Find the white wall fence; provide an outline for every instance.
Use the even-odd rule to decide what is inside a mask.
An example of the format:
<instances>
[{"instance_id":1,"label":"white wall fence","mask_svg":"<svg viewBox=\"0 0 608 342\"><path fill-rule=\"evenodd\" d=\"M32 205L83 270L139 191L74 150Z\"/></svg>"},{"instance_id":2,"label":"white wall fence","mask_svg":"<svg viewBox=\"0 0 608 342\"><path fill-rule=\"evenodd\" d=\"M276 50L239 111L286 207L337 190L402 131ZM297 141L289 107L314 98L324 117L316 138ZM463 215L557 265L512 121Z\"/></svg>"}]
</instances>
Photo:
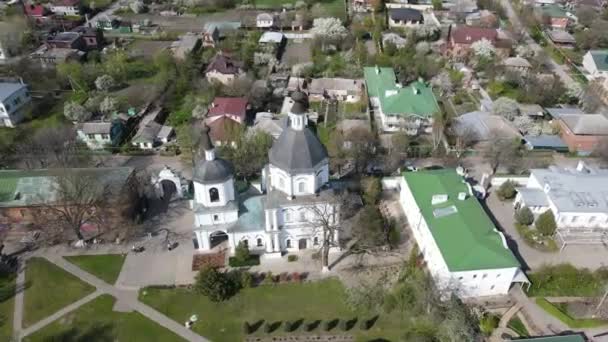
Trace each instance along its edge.
<instances>
[{"instance_id":1,"label":"white wall fence","mask_svg":"<svg viewBox=\"0 0 608 342\"><path fill-rule=\"evenodd\" d=\"M381 179L381 182L382 190L399 190L400 188L399 182L400 182L401 177L397 176L398 177L385 177Z\"/></svg>"},{"instance_id":2,"label":"white wall fence","mask_svg":"<svg viewBox=\"0 0 608 342\"><path fill-rule=\"evenodd\" d=\"M496 176L492 177L491 182L491 186L493 187L497 187L501 186L504 182L510 181L514 182L517 186L524 186L526 185L529 178L529 176L509 175L505 175L503 176Z\"/></svg>"}]
</instances>

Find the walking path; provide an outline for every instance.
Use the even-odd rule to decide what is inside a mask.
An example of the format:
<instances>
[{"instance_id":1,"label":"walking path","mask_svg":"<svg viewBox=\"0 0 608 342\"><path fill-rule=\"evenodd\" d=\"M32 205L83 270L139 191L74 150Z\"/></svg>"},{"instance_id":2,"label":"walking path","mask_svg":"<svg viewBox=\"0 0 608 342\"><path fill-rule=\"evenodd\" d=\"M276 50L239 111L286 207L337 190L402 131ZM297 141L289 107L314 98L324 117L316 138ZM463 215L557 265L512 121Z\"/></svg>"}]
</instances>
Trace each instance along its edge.
<instances>
[{"instance_id":1,"label":"walking path","mask_svg":"<svg viewBox=\"0 0 608 342\"><path fill-rule=\"evenodd\" d=\"M46 318L26 329L22 331L21 322L23 307L23 291L17 291L15 310L14 333L18 338L19 342L24 337L29 335L85 304L102 294L109 294L116 298L117 302L120 302L121 307L127 307L137 311L149 319L171 331L188 341L195 342L209 342L208 340L186 328L178 323L139 301L137 291L131 290L122 290L106 283L100 279L86 272L57 255L44 255L46 259L82 280L96 287L96 291L80 300L69 305L52 315ZM24 273L23 267L18 276L17 284L24 284Z\"/></svg>"},{"instance_id":2,"label":"walking path","mask_svg":"<svg viewBox=\"0 0 608 342\"><path fill-rule=\"evenodd\" d=\"M14 303L13 326L13 331L15 334L19 334L22 328L23 310L24 297L25 285L25 260L19 260L17 268L18 270L16 281L16 291Z\"/></svg>"}]
</instances>

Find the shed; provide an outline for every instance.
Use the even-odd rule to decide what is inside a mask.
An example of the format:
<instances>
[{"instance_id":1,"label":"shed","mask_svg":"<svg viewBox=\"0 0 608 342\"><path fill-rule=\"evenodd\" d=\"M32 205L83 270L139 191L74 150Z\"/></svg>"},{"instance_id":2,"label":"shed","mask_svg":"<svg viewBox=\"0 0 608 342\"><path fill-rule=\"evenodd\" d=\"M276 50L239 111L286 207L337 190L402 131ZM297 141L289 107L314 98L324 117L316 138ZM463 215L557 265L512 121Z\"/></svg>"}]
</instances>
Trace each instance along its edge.
<instances>
[{"instance_id":1,"label":"shed","mask_svg":"<svg viewBox=\"0 0 608 342\"><path fill-rule=\"evenodd\" d=\"M524 137L525 145L528 150L551 150L561 152L568 152L568 145L562 140L560 136L556 135L546 135L532 136L528 135Z\"/></svg>"}]
</instances>

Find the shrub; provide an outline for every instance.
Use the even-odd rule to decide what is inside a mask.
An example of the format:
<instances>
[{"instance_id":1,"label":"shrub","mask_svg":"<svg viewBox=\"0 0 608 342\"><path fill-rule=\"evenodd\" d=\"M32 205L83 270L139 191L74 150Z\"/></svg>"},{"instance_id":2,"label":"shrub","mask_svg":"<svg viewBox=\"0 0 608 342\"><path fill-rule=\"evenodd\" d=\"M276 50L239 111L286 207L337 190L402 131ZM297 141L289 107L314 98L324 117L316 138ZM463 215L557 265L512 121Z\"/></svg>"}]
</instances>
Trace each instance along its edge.
<instances>
[{"instance_id":1,"label":"shrub","mask_svg":"<svg viewBox=\"0 0 608 342\"><path fill-rule=\"evenodd\" d=\"M247 259L243 260L240 260L236 257L229 257L229 266L234 267L242 267L255 266L260 264L259 257L259 255L249 255Z\"/></svg>"},{"instance_id":2,"label":"shrub","mask_svg":"<svg viewBox=\"0 0 608 342\"><path fill-rule=\"evenodd\" d=\"M370 321L365 319L362 319L359 323L359 328L362 330L368 330L370 327Z\"/></svg>"},{"instance_id":3,"label":"shrub","mask_svg":"<svg viewBox=\"0 0 608 342\"><path fill-rule=\"evenodd\" d=\"M308 323L304 325L304 330L308 332L314 331L313 330L318 326L319 322L318 321L315 321Z\"/></svg>"},{"instance_id":4,"label":"shrub","mask_svg":"<svg viewBox=\"0 0 608 342\"><path fill-rule=\"evenodd\" d=\"M247 272L242 272L240 281L241 283L241 287L244 288L248 288L253 287L254 283L253 275L251 273Z\"/></svg>"},{"instance_id":5,"label":"shrub","mask_svg":"<svg viewBox=\"0 0 608 342\"><path fill-rule=\"evenodd\" d=\"M547 210L547 211L540 215L536 221L535 226L540 233L545 236L552 236L555 232L556 228L556 224L554 216L551 210Z\"/></svg>"},{"instance_id":6,"label":"shrub","mask_svg":"<svg viewBox=\"0 0 608 342\"><path fill-rule=\"evenodd\" d=\"M252 330L251 332L251 327L248 322L244 322L243 325L243 333L246 335L251 334Z\"/></svg>"},{"instance_id":7,"label":"shrub","mask_svg":"<svg viewBox=\"0 0 608 342\"><path fill-rule=\"evenodd\" d=\"M327 331L331 330L333 323L332 321L328 320L324 321L323 321L322 325L322 329L325 331Z\"/></svg>"},{"instance_id":8,"label":"shrub","mask_svg":"<svg viewBox=\"0 0 608 342\"><path fill-rule=\"evenodd\" d=\"M285 321L284 324L284 331L288 333L293 331L292 326L293 328L293 323L289 321Z\"/></svg>"},{"instance_id":9,"label":"shrub","mask_svg":"<svg viewBox=\"0 0 608 342\"><path fill-rule=\"evenodd\" d=\"M267 333L271 333L273 330L273 324L269 322L266 322L264 325L264 332Z\"/></svg>"},{"instance_id":10,"label":"shrub","mask_svg":"<svg viewBox=\"0 0 608 342\"><path fill-rule=\"evenodd\" d=\"M501 201L509 200L514 198L516 194L515 183L509 180L505 182L498 188L497 193L497 195Z\"/></svg>"},{"instance_id":11,"label":"shrub","mask_svg":"<svg viewBox=\"0 0 608 342\"><path fill-rule=\"evenodd\" d=\"M339 326L342 331L347 331L348 329L348 321L344 319L339 321Z\"/></svg>"},{"instance_id":12,"label":"shrub","mask_svg":"<svg viewBox=\"0 0 608 342\"><path fill-rule=\"evenodd\" d=\"M262 283L265 285L270 285L274 284L274 281L272 272L267 272L265 275L264 279Z\"/></svg>"},{"instance_id":13,"label":"shrub","mask_svg":"<svg viewBox=\"0 0 608 342\"><path fill-rule=\"evenodd\" d=\"M287 272L282 272L284 273L280 273L279 277L279 281L280 283L284 283L289 281L289 276Z\"/></svg>"},{"instance_id":14,"label":"shrub","mask_svg":"<svg viewBox=\"0 0 608 342\"><path fill-rule=\"evenodd\" d=\"M297 283L301 282L302 278L300 273L296 272L294 272L291 277L292 281Z\"/></svg>"},{"instance_id":15,"label":"shrub","mask_svg":"<svg viewBox=\"0 0 608 342\"><path fill-rule=\"evenodd\" d=\"M288 255L288 262L294 262L298 260L298 256L296 255Z\"/></svg>"},{"instance_id":16,"label":"shrub","mask_svg":"<svg viewBox=\"0 0 608 342\"><path fill-rule=\"evenodd\" d=\"M486 313L480 318L479 323L480 329L482 333L486 336L490 336L494 330L498 327L499 321L499 317L493 314L490 314Z\"/></svg>"},{"instance_id":17,"label":"shrub","mask_svg":"<svg viewBox=\"0 0 608 342\"><path fill-rule=\"evenodd\" d=\"M515 212L515 219L517 223L528 226L532 224L534 221L534 216L532 212L529 208L524 206Z\"/></svg>"},{"instance_id":18,"label":"shrub","mask_svg":"<svg viewBox=\"0 0 608 342\"><path fill-rule=\"evenodd\" d=\"M236 248L235 247L235 252L234 259L239 262L246 262L249 258L250 254L248 246L243 241L239 242Z\"/></svg>"},{"instance_id":19,"label":"shrub","mask_svg":"<svg viewBox=\"0 0 608 342\"><path fill-rule=\"evenodd\" d=\"M211 301L218 302L227 299L236 293L240 286L235 283L233 279L225 273L219 272L215 267L205 266L197 274L194 286L195 291L208 297Z\"/></svg>"},{"instance_id":20,"label":"shrub","mask_svg":"<svg viewBox=\"0 0 608 342\"><path fill-rule=\"evenodd\" d=\"M571 296L592 297L597 296L602 293L603 286L598 273L594 274L589 270L584 268L578 269L569 264L558 264L560 265L543 266L535 272L529 274L529 278L532 284L528 292L529 296Z\"/></svg>"}]
</instances>

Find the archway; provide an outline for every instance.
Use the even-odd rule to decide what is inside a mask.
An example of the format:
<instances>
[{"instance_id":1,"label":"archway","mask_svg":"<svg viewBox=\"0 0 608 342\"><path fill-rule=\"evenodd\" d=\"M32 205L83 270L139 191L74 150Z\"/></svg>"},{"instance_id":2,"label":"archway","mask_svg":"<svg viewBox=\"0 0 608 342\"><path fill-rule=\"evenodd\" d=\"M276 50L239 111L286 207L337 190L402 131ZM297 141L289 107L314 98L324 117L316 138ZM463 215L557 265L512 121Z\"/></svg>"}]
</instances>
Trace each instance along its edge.
<instances>
[{"instance_id":1,"label":"archway","mask_svg":"<svg viewBox=\"0 0 608 342\"><path fill-rule=\"evenodd\" d=\"M220 231L216 231L212 233L209 236L210 249L212 249L228 240L228 236L226 232Z\"/></svg>"},{"instance_id":2,"label":"archway","mask_svg":"<svg viewBox=\"0 0 608 342\"><path fill-rule=\"evenodd\" d=\"M307 247L307 239L303 238L304 239L299 239L298 242L298 249L301 250L306 249Z\"/></svg>"},{"instance_id":3,"label":"archway","mask_svg":"<svg viewBox=\"0 0 608 342\"><path fill-rule=\"evenodd\" d=\"M162 196L161 196L164 201L169 202L173 195L177 194L177 186L175 182L171 180L167 179L162 179L160 182L162 192Z\"/></svg>"}]
</instances>

